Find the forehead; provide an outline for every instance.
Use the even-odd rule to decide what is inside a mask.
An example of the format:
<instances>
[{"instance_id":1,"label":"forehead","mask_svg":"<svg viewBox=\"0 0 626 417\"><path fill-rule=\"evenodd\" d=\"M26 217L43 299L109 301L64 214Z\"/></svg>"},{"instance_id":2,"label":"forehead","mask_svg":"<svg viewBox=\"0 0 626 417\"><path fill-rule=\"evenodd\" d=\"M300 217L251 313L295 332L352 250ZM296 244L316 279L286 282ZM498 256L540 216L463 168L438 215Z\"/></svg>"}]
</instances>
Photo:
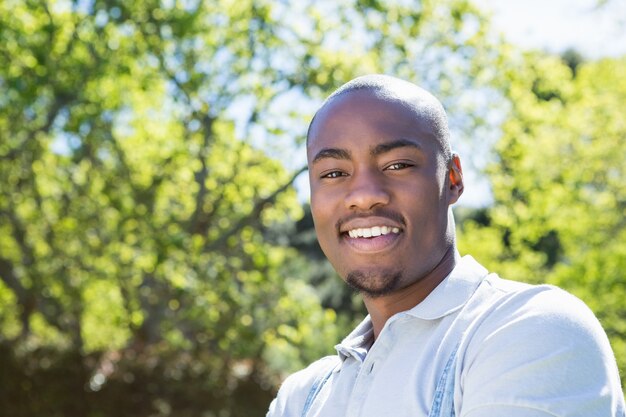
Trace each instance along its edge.
<instances>
[{"instance_id":1,"label":"forehead","mask_svg":"<svg viewBox=\"0 0 626 417\"><path fill-rule=\"evenodd\" d=\"M325 104L315 117L310 129L307 150L310 156L313 150L334 145L339 142L350 145L358 145L368 137L374 135L381 140L402 138L422 142L439 142L430 109L404 98L370 90L358 90L341 94Z\"/></svg>"}]
</instances>

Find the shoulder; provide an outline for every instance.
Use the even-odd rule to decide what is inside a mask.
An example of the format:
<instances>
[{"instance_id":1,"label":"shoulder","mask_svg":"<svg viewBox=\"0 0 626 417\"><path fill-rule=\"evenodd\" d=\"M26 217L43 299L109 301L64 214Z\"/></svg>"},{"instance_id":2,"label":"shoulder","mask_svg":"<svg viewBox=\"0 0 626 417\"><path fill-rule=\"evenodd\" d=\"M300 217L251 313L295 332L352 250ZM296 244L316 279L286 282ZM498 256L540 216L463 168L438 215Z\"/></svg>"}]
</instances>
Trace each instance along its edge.
<instances>
[{"instance_id":1,"label":"shoulder","mask_svg":"<svg viewBox=\"0 0 626 417\"><path fill-rule=\"evenodd\" d=\"M505 280L491 274L486 280L485 284L490 285L497 294L492 305L488 306L485 312L485 324L511 326L518 331L525 329L532 333L541 333L564 332L572 336L586 336L594 338L606 339L606 335L594 314L583 301L571 294L557 287L550 285L533 285Z\"/></svg>"},{"instance_id":2,"label":"shoulder","mask_svg":"<svg viewBox=\"0 0 626 417\"><path fill-rule=\"evenodd\" d=\"M462 384L464 389L463 402L466 407L487 407L491 404L507 404L522 405L543 410L554 415L587 415L614 415L609 411L618 407L621 390L616 363L607 336L591 310L580 299L554 286L544 285L535 286L513 282L490 276L483 284L492 286L494 296L471 331L464 353Z\"/></svg>"},{"instance_id":3,"label":"shoulder","mask_svg":"<svg viewBox=\"0 0 626 417\"><path fill-rule=\"evenodd\" d=\"M472 338L485 348L492 345L494 349L507 348L504 353L508 352L513 357L527 358L532 355L543 355L552 356L558 352L570 352L568 354L587 355L592 362L594 357L604 360L607 354L613 356L607 336L595 315L582 300L559 288L549 285L529 285L501 279L497 277L491 277L486 280L498 294L492 299L491 305L486 305Z\"/></svg>"},{"instance_id":4,"label":"shoulder","mask_svg":"<svg viewBox=\"0 0 626 417\"><path fill-rule=\"evenodd\" d=\"M296 416L300 416L308 395L315 383L326 376L329 372L339 364L340 360L338 356L335 355L322 358L314 362L307 367L289 376L282 384L276 397L270 406L267 416L275 417L282 416L287 417Z\"/></svg>"}]
</instances>

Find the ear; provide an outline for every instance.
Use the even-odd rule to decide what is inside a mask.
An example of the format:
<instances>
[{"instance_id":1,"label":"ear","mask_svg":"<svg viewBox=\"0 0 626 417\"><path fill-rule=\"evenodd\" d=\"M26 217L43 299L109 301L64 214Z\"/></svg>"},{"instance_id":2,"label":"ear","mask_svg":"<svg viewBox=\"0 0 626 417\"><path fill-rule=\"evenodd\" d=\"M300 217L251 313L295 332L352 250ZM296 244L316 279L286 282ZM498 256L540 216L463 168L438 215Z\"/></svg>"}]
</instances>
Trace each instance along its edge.
<instances>
[{"instance_id":1,"label":"ear","mask_svg":"<svg viewBox=\"0 0 626 417\"><path fill-rule=\"evenodd\" d=\"M449 185L450 197L449 204L454 204L459 198L462 194L464 190L463 176L460 158L457 153L453 153L448 170L449 168Z\"/></svg>"}]
</instances>

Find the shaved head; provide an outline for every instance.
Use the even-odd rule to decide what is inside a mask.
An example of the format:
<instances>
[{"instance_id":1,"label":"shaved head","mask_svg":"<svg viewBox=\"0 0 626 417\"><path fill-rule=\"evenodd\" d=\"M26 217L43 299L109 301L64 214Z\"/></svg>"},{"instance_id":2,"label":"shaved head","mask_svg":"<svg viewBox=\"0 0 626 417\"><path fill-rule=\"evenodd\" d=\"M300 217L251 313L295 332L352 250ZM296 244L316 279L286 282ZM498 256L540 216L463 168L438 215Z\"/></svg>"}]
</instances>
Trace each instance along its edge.
<instances>
[{"instance_id":1,"label":"shaved head","mask_svg":"<svg viewBox=\"0 0 626 417\"><path fill-rule=\"evenodd\" d=\"M311 121L307 134L307 146L310 140L317 116L325 110L329 104L339 97L357 91L368 91L379 99L399 104L411 110L415 115L416 119L428 120L439 141L445 160L449 160L452 156L449 140L449 132L448 123L445 111L441 103L429 92L414 84L395 77L378 74L372 74L359 77L352 80L341 86L326 99Z\"/></svg>"}]
</instances>

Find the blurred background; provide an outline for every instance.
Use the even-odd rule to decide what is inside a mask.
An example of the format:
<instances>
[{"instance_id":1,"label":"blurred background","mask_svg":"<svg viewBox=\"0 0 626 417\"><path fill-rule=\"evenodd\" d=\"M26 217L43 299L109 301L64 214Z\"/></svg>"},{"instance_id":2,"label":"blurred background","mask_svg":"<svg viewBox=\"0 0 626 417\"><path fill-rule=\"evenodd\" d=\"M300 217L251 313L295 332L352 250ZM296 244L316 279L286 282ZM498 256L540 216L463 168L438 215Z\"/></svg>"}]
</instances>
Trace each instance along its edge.
<instances>
[{"instance_id":1,"label":"blurred background","mask_svg":"<svg viewBox=\"0 0 626 417\"><path fill-rule=\"evenodd\" d=\"M310 215L303 141L309 120L325 96L348 79L367 73L387 73L418 83L440 98L449 113L454 147L461 152L469 184L456 212L460 249L506 278L559 285L583 299L599 317L610 338L622 373L626 372L626 165L626 39L623 3L617 0L573 2L549 15L547 1L511 14L512 2L452 0L209 0L4 0L0 2L0 414L14 417L185 416L263 416L283 377L332 350L365 312L359 300L338 279L318 248ZM583 40L604 32L604 37L589 46L563 35L573 33ZM548 43L532 40L549 27ZM516 22L539 22L512 32Z\"/></svg>"}]
</instances>

